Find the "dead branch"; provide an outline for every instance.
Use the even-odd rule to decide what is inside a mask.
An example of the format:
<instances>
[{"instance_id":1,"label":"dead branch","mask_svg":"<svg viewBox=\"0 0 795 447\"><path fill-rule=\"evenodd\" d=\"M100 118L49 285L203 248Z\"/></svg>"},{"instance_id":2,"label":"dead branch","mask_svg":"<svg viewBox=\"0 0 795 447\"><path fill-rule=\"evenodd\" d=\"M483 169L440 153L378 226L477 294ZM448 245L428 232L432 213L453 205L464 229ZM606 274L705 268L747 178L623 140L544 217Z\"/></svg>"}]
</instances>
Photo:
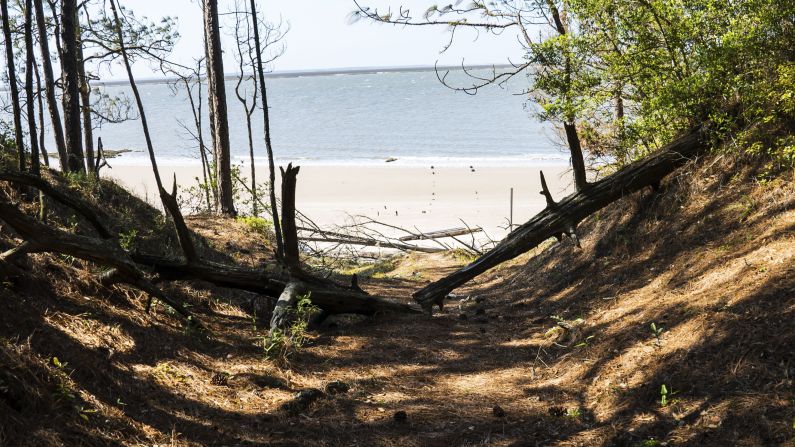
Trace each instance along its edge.
<instances>
[{"instance_id":1,"label":"dead branch","mask_svg":"<svg viewBox=\"0 0 795 447\"><path fill-rule=\"evenodd\" d=\"M474 233L481 232L482 228L478 227L472 228L456 228L423 233L408 236L404 236L399 238L400 241L408 241L423 240L453 237L468 235Z\"/></svg>"}]
</instances>

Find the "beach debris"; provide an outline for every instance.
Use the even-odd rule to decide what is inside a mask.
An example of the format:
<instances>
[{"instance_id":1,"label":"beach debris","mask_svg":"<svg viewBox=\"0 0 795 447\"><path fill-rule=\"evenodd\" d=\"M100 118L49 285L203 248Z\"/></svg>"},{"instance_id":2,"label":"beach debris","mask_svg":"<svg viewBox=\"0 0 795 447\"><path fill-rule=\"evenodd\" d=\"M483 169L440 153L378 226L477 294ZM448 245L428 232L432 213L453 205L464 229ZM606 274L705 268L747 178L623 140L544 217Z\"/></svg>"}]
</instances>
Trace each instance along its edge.
<instances>
[{"instance_id":1,"label":"beach debris","mask_svg":"<svg viewBox=\"0 0 795 447\"><path fill-rule=\"evenodd\" d=\"M390 157L384 161L387 163L389 163L397 161L398 159L394 157Z\"/></svg>"},{"instance_id":2,"label":"beach debris","mask_svg":"<svg viewBox=\"0 0 795 447\"><path fill-rule=\"evenodd\" d=\"M428 240L433 239L448 238L482 232L482 228L478 227L473 228L455 228L436 231L414 234L404 236L399 238L400 241L407 241Z\"/></svg>"}]
</instances>

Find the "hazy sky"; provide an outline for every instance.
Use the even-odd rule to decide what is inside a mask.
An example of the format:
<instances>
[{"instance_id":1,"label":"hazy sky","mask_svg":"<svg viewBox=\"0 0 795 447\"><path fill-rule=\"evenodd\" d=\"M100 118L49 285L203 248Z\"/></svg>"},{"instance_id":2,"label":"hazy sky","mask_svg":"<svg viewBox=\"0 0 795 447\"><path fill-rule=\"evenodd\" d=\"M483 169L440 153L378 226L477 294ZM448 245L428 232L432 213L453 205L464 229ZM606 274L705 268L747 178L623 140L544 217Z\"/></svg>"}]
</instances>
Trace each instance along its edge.
<instances>
[{"instance_id":1,"label":"hazy sky","mask_svg":"<svg viewBox=\"0 0 795 447\"><path fill-rule=\"evenodd\" d=\"M357 67L417 65L431 65L438 61L443 64L460 64L463 56L468 64L506 63L508 57L518 61L522 55L514 34L508 33L498 36L482 33L478 34L471 30L458 31L455 44L446 54L439 54L451 35L444 27L399 27L362 21L350 25L348 17L355 7L353 0L258 0L258 4L269 20L274 21L281 17L290 24L290 31L286 39L287 51L275 64L275 70L292 70ZM202 22L200 10L196 0L123 0L122 4L140 16L144 15L155 20L166 15L177 17L181 38L173 57L177 62L187 63L202 53ZM430 0L363 0L361 4L385 8L392 5L394 11L402 4L411 8L419 16L434 2ZM225 44L226 72L235 72L231 38ZM231 11L235 0L218 0L221 13ZM139 76L155 76L148 68L140 66L135 69ZM107 77L116 79L124 77L122 70L117 68ZM222 34L230 34L231 18L223 19L229 24Z\"/></svg>"}]
</instances>

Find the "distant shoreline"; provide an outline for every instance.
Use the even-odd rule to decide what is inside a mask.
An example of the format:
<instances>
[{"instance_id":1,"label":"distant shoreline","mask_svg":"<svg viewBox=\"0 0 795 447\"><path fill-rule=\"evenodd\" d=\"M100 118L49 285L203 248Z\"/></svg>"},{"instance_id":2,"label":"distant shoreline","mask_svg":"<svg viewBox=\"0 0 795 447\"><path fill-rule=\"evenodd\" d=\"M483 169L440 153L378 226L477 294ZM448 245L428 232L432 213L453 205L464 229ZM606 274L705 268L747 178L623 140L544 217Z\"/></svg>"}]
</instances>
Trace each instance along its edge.
<instances>
[{"instance_id":1,"label":"distant shoreline","mask_svg":"<svg viewBox=\"0 0 795 447\"><path fill-rule=\"evenodd\" d=\"M507 157L421 157L415 156L399 157L385 156L381 158L363 158L351 159L329 158L308 158L304 157L288 158L279 158L275 160L277 165L290 163L307 166L349 168L386 167L413 168L426 168L432 166L452 168L469 167L469 166L494 168L525 167L531 168L536 167L569 166L569 158L565 154L555 155L538 155ZM131 167L150 167L150 162L147 156L141 151L136 150L129 153L115 157L111 161L112 165ZM201 162L197 154L196 158L159 156L158 165L174 167L182 167L199 166ZM250 164L247 156L235 155L231 161L235 164ZM268 162L262 157L258 156L254 160L257 165Z\"/></svg>"},{"instance_id":2,"label":"distant shoreline","mask_svg":"<svg viewBox=\"0 0 795 447\"><path fill-rule=\"evenodd\" d=\"M423 66L381 67L361 67L303 70L285 70L266 73L266 78L291 78L359 74L402 73L433 71L463 70L462 65L427 66ZM515 68L509 64L477 64L465 66L466 70L475 70L492 69L501 70ZM160 84L176 81L177 77L171 76L156 78L144 78L135 80L137 84ZM95 86L117 86L130 84L127 80L99 80L90 82ZM236 80L241 76L238 74L225 74L225 80Z\"/></svg>"}]
</instances>

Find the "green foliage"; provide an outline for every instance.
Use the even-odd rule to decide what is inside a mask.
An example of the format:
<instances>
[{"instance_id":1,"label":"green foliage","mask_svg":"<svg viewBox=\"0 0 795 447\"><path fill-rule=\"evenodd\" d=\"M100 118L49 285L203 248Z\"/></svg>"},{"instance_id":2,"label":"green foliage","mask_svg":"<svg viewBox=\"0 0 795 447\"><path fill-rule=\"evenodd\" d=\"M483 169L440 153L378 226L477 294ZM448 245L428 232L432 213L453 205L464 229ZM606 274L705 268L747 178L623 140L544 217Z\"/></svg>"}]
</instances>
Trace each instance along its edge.
<instances>
[{"instance_id":1,"label":"green foliage","mask_svg":"<svg viewBox=\"0 0 795 447\"><path fill-rule=\"evenodd\" d=\"M671 395L672 396L678 393L668 389L666 385L662 383L660 391L660 403L659 401L661 407L665 407L671 404L674 404L679 400L675 399L671 399Z\"/></svg>"},{"instance_id":2,"label":"green foliage","mask_svg":"<svg viewBox=\"0 0 795 447\"><path fill-rule=\"evenodd\" d=\"M658 447L662 445L664 445L659 441L655 439L651 438L646 440L640 442L640 443L636 444L636 447Z\"/></svg>"},{"instance_id":3,"label":"green foliage","mask_svg":"<svg viewBox=\"0 0 795 447\"><path fill-rule=\"evenodd\" d=\"M272 330L268 336L263 338L263 347L266 358L274 360L285 361L292 355L301 351L308 342L308 336L307 331L311 317L320 310L311 301L311 293L300 297L294 311L293 320L289 328L284 331L277 329Z\"/></svg>"},{"instance_id":4,"label":"green foliage","mask_svg":"<svg viewBox=\"0 0 795 447\"><path fill-rule=\"evenodd\" d=\"M125 232L119 234L119 244L124 250L128 251L132 250L135 241L138 234L137 229L130 229L129 231Z\"/></svg>"},{"instance_id":5,"label":"green foliage","mask_svg":"<svg viewBox=\"0 0 795 447\"><path fill-rule=\"evenodd\" d=\"M272 229L273 225L272 221L261 217L251 216L244 216L242 217L238 217L237 221L246 225L253 231L260 234L264 235L268 235Z\"/></svg>"},{"instance_id":6,"label":"green foliage","mask_svg":"<svg viewBox=\"0 0 795 447\"><path fill-rule=\"evenodd\" d=\"M652 334L656 339L656 342L659 347L662 343L661 338L662 333L664 332L664 328L660 326L659 328L656 324L657 323L651 322L650 327Z\"/></svg>"},{"instance_id":7,"label":"green foliage","mask_svg":"<svg viewBox=\"0 0 795 447\"><path fill-rule=\"evenodd\" d=\"M689 128L709 119L715 124L712 130L716 138L731 136L738 150L765 156L779 167L795 166L795 137L791 136L795 119L795 51L791 44L795 39L795 3L776 0L565 0L558 5L566 14L567 34L551 33L528 47L528 58L539 67L531 91L540 105L540 116L548 121L576 121L585 147L594 156L604 156L620 165L634 160L665 144ZM617 98L621 98L623 114L617 112Z\"/></svg>"},{"instance_id":8,"label":"green foliage","mask_svg":"<svg viewBox=\"0 0 795 447\"><path fill-rule=\"evenodd\" d=\"M668 395L669 393L667 388L665 384L661 384L660 397L661 395L660 404L663 408L664 407L668 405Z\"/></svg>"},{"instance_id":9,"label":"green foliage","mask_svg":"<svg viewBox=\"0 0 795 447\"><path fill-rule=\"evenodd\" d=\"M94 190L98 183L97 179L92 174L90 176L83 172L66 172L62 174L66 180L71 188L81 190L90 191Z\"/></svg>"},{"instance_id":10,"label":"green foliage","mask_svg":"<svg viewBox=\"0 0 795 447\"><path fill-rule=\"evenodd\" d=\"M580 418L582 415L580 408L575 407L567 409L566 414L567 417L575 419Z\"/></svg>"}]
</instances>

